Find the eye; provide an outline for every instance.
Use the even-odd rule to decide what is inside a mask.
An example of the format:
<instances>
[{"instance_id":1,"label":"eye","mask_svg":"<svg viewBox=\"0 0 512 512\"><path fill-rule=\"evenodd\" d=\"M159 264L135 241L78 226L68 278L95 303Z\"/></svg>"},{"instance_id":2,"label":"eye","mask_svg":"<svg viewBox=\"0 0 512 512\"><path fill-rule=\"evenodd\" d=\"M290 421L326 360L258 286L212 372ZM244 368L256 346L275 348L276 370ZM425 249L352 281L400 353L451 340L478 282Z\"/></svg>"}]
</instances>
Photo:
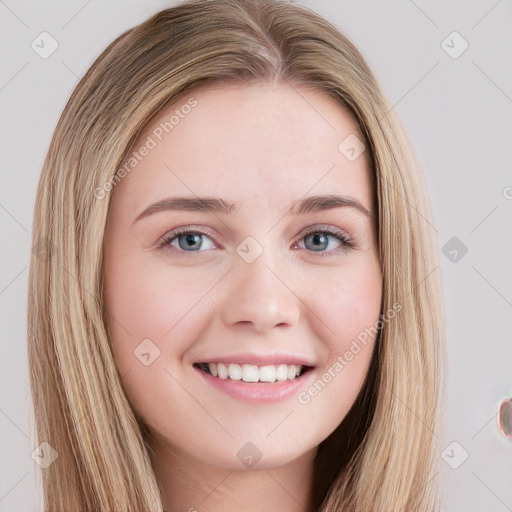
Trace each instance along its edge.
<instances>
[{"instance_id":1,"label":"eye","mask_svg":"<svg viewBox=\"0 0 512 512\"><path fill-rule=\"evenodd\" d=\"M334 255L347 252L350 249L354 248L355 244L345 232L329 226L311 228L301 237L300 241L305 240L304 247L297 242L293 247L306 248L323 256ZM212 238L206 233L202 231L187 227L176 229L165 235L158 246L168 250L170 245L179 252L199 252L210 249L215 248ZM204 239L210 240L205 246Z\"/></svg>"},{"instance_id":2,"label":"eye","mask_svg":"<svg viewBox=\"0 0 512 512\"><path fill-rule=\"evenodd\" d=\"M320 255L325 256L335 254L342 252L346 252L350 249L354 248L355 245L347 233L332 227L327 226L321 228L317 227L309 230L300 239L305 241L305 247L315 252L326 253ZM336 246L341 246L341 249L336 250Z\"/></svg>"},{"instance_id":3,"label":"eye","mask_svg":"<svg viewBox=\"0 0 512 512\"><path fill-rule=\"evenodd\" d=\"M209 244L204 248L203 237L205 237L212 242L211 238L206 233L197 230L183 229L176 229L165 236L159 244L162 247L172 246L182 251L189 252L196 252L207 249L210 249L214 247L213 243Z\"/></svg>"}]
</instances>

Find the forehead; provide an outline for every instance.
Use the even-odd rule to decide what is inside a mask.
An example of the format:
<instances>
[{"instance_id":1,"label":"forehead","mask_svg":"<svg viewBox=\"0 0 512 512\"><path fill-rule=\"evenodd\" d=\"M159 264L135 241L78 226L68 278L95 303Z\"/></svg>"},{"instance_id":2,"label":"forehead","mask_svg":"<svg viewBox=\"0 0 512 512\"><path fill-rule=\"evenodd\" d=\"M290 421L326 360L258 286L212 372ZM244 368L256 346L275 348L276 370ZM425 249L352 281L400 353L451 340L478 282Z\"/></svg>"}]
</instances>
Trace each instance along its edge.
<instances>
[{"instance_id":1,"label":"forehead","mask_svg":"<svg viewBox=\"0 0 512 512\"><path fill-rule=\"evenodd\" d=\"M361 151L363 138L356 121L339 103L320 91L285 84L237 85L218 84L200 89L183 96L160 111L145 128L128 153L125 161L130 169L115 188L113 200L127 202L138 212L150 201L174 195L217 196L254 206L272 206L282 211L284 205L307 194L340 193L356 197L371 209L371 197L367 151L354 159L354 152L346 153L347 146L355 146L357 152Z\"/></svg>"}]
</instances>

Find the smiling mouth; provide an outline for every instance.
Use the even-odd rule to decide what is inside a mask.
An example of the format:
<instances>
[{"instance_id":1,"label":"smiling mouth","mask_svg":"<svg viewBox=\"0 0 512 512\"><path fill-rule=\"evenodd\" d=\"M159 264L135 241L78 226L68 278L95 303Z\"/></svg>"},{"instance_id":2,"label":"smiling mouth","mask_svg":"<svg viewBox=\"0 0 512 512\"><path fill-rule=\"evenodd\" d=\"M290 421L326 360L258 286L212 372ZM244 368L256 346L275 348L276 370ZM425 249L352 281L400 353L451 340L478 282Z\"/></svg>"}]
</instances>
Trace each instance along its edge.
<instances>
[{"instance_id":1,"label":"smiling mouth","mask_svg":"<svg viewBox=\"0 0 512 512\"><path fill-rule=\"evenodd\" d=\"M195 363L194 367L199 368L210 376L224 380L228 379L242 381L249 383L270 383L294 380L313 368L308 366L283 364L275 365L263 365L261 366L249 364L223 363Z\"/></svg>"}]
</instances>

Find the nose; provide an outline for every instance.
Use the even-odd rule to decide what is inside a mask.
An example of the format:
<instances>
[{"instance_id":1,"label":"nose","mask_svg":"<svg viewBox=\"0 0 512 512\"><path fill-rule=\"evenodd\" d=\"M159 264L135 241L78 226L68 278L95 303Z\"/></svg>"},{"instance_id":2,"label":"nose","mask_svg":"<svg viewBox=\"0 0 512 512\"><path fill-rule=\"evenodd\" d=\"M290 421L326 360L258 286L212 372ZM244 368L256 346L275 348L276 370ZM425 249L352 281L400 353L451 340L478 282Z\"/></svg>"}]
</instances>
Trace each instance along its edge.
<instances>
[{"instance_id":1,"label":"nose","mask_svg":"<svg viewBox=\"0 0 512 512\"><path fill-rule=\"evenodd\" d=\"M227 326L243 325L257 332L264 333L275 327L289 327L294 325L298 322L301 302L290 278L290 271L283 270L286 266L285 262L277 268L275 262L266 257L269 251L264 251L252 264L240 259L235 262L235 267L227 277L229 281L222 304L222 319Z\"/></svg>"}]
</instances>

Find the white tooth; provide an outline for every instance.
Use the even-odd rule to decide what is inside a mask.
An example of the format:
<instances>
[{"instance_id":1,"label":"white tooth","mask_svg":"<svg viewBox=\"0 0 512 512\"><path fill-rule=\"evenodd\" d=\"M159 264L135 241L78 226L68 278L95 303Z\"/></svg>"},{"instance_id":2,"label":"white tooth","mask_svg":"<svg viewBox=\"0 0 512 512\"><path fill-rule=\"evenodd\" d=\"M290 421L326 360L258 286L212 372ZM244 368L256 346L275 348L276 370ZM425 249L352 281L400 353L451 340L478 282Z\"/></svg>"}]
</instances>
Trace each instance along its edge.
<instances>
[{"instance_id":1,"label":"white tooth","mask_svg":"<svg viewBox=\"0 0 512 512\"><path fill-rule=\"evenodd\" d=\"M214 363L210 363L208 364L209 372L215 377L217 377L218 374L217 369L217 365Z\"/></svg>"},{"instance_id":2,"label":"white tooth","mask_svg":"<svg viewBox=\"0 0 512 512\"><path fill-rule=\"evenodd\" d=\"M276 371L274 366L263 366L259 368L259 380L262 382L275 382L276 378Z\"/></svg>"},{"instance_id":3,"label":"white tooth","mask_svg":"<svg viewBox=\"0 0 512 512\"><path fill-rule=\"evenodd\" d=\"M241 380L242 374L242 370L239 364L229 364L228 370L229 374L229 378L233 380Z\"/></svg>"},{"instance_id":4,"label":"white tooth","mask_svg":"<svg viewBox=\"0 0 512 512\"><path fill-rule=\"evenodd\" d=\"M217 366L218 377L222 379L227 379L229 375L228 371L226 367L223 363L218 363Z\"/></svg>"},{"instance_id":5,"label":"white tooth","mask_svg":"<svg viewBox=\"0 0 512 512\"><path fill-rule=\"evenodd\" d=\"M295 365L288 365L287 373L287 377L290 381L291 380L295 379L297 370L297 366Z\"/></svg>"},{"instance_id":6,"label":"white tooth","mask_svg":"<svg viewBox=\"0 0 512 512\"><path fill-rule=\"evenodd\" d=\"M278 366L276 374L276 377L278 381L283 381L287 380L288 373L288 366L284 364L282 364Z\"/></svg>"},{"instance_id":7,"label":"white tooth","mask_svg":"<svg viewBox=\"0 0 512 512\"><path fill-rule=\"evenodd\" d=\"M258 367L255 365L246 364L242 365L242 370L241 379L246 382L258 382L259 378L259 374ZM230 370L230 374L231 376L231 372Z\"/></svg>"}]
</instances>

